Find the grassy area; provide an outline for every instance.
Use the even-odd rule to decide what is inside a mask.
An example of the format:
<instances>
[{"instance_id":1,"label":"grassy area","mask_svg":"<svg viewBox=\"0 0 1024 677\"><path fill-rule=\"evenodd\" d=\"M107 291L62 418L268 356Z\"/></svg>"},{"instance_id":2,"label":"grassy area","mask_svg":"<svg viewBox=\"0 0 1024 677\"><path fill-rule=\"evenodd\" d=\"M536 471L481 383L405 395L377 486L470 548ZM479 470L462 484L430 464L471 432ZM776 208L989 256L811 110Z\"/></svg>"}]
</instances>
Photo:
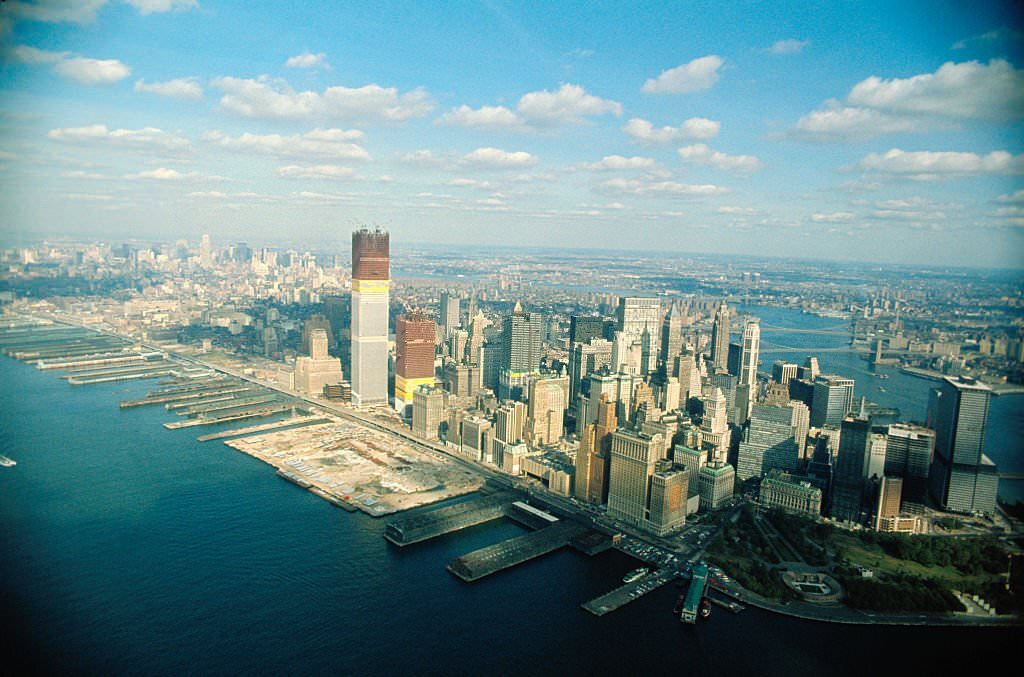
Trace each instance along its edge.
<instances>
[{"instance_id":1,"label":"grassy area","mask_svg":"<svg viewBox=\"0 0 1024 677\"><path fill-rule=\"evenodd\" d=\"M782 598L787 594L787 590L775 572L770 569L768 563L776 563L777 559L773 551L753 522L752 511L748 508L744 508L735 524L725 524L718 537L709 545L707 552L709 560L720 567L741 585L747 589L762 596L775 599Z\"/></svg>"},{"instance_id":2,"label":"grassy area","mask_svg":"<svg viewBox=\"0 0 1024 677\"><path fill-rule=\"evenodd\" d=\"M933 580L955 589L967 591L982 590L1001 577L992 574L968 575L952 566L925 565L909 560L897 558L886 553L880 545L867 543L854 534L836 532L830 537L829 546L836 553L839 560L849 565L859 565L871 569L878 575L886 575L895 577L908 576Z\"/></svg>"}]
</instances>

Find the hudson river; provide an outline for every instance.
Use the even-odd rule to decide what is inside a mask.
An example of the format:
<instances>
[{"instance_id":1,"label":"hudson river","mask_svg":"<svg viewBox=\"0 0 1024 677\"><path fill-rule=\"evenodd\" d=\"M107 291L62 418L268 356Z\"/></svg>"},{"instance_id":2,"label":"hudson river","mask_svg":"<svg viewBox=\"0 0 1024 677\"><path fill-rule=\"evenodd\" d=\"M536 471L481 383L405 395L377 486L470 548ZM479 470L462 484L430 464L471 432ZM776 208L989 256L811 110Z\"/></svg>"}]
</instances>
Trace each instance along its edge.
<instances>
[{"instance_id":1,"label":"hudson river","mask_svg":"<svg viewBox=\"0 0 1024 677\"><path fill-rule=\"evenodd\" d=\"M711 618L695 627L681 625L670 613L679 590L670 585L600 619L585 613L579 604L614 587L637 562L615 551L591 559L567 549L474 584L463 584L444 569L455 556L522 532L516 525L499 521L400 550L382 539L383 521L343 511L275 476L271 468L218 442L198 443L196 429L166 430L160 425L174 417L160 406L119 410L117 400L142 396L153 382L70 387L54 375L0 356L0 451L19 462L15 468L0 468L0 602L3 606L5 655L32 660L36 671L99 674L261 673L388 675L592 674L763 675L899 673L944 674L964 660L977 669L1009 657L1018 630L856 627L803 622L749 609L735 616L716 607ZM994 416L1002 405L1022 398L996 398ZM1012 418L1020 426L1019 403ZM926 392L929 383L913 379Z\"/></svg>"}]
</instances>

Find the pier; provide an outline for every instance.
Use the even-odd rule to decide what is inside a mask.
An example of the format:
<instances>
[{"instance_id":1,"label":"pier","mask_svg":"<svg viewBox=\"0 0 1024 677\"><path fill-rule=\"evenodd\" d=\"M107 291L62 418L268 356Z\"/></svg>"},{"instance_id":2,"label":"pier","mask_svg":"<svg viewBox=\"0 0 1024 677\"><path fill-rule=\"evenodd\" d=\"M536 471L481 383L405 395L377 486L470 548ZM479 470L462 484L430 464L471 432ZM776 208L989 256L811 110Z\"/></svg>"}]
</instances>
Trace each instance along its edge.
<instances>
[{"instance_id":1,"label":"pier","mask_svg":"<svg viewBox=\"0 0 1024 677\"><path fill-rule=\"evenodd\" d=\"M696 622L698 615L700 605L705 596L707 586L708 574L708 569L706 565L698 564L693 567L692 578L686 594L683 610L680 618L682 622L692 624Z\"/></svg>"},{"instance_id":2,"label":"pier","mask_svg":"<svg viewBox=\"0 0 1024 677\"><path fill-rule=\"evenodd\" d=\"M485 547L454 559L446 566L449 571L464 581L471 582L557 550L570 544L573 539L587 531L586 527L570 521L558 520L536 531Z\"/></svg>"},{"instance_id":3,"label":"pier","mask_svg":"<svg viewBox=\"0 0 1024 677\"><path fill-rule=\"evenodd\" d=\"M231 429L203 435L196 439L201 442L244 436L276 430L280 430L310 426L330 422L332 419L316 416L298 416L273 422Z\"/></svg>"},{"instance_id":4,"label":"pier","mask_svg":"<svg viewBox=\"0 0 1024 677\"><path fill-rule=\"evenodd\" d=\"M674 570L662 569L646 575L635 581L623 585L607 593L580 605L587 611L596 616L602 616L613 611L646 594L665 585L678 577L678 573Z\"/></svg>"},{"instance_id":5,"label":"pier","mask_svg":"<svg viewBox=\"0 0 1024 677\"><path fill-rule=\"evenodd\" d=\"M509 493L498 493L451 505L425 510L416 514L397 519L387 524L384 535L387 540L396 545L402 547L504 517L507 509L516 499Z\"/></svg>"},{"instance_id":6,"label":"pier","mask_svg":"<svg viewBox=\"0 0 1024 677\"><path fill-rule=\"evenodd\" d=\"M173 429L215 424L250 418L255 418L267 416L303 406L302 401L292 400L269 405L257 405L253 408L249 408L215 417L187 419L165 423L164 428Z\"/></svg>"},{"instance_id":7,"label":"pier","mask_svg":"<svg viewBox=\"0 0 1024 677\"><path fill-rule=\"evenodd\" d=\"M238 382L234 384L226 382L222 385L193 389L175 394L151 395L140 399L120 401L120 408L129 408L154 404L161 404L174 403L189 400L198 400L202 398L250 390L251 386ZM197 402L188 402L192 405Z\"/></svg>"}]
</instances>

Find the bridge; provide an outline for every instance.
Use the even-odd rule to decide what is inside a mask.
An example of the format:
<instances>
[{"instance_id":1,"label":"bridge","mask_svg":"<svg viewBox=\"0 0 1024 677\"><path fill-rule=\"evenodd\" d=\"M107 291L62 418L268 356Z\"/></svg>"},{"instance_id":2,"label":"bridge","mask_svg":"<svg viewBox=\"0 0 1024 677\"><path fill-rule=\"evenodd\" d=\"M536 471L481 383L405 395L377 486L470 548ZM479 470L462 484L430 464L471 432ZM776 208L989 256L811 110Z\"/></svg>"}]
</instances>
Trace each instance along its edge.
<instances>
[{"instance_id":1,"label":"bridge","mask_svg":"<svg viewBox=\"0 0 1024 677\"><path fill-rule=\"evenodd\" d=\"M851 331L848 325L838 325L834 327L818 328L819 329L808 328L782 327L761 323L761 329L766 333L794 333L824 335L836 335L849 336Z\"/></svg>"}]
</instances>

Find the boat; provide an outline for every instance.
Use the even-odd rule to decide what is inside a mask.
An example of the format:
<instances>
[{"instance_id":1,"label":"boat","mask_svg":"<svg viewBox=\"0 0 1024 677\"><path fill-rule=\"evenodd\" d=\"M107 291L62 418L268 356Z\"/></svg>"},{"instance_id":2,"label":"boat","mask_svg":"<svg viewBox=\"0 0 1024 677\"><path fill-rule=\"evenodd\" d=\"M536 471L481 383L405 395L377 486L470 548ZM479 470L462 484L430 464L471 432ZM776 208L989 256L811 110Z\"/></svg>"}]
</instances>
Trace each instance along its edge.
<instances>
[{"instance_id":1,"label":"boat","mask_svg":"<svg viewBox=\"0 0 1024 677\"><path fill-rule=\"evenodd\" d=\"M685 601L685 593L678 596L676 603L673 609L673 615L678 616L682 613L682 611Z\"/></svg>"},{"instance_id":2,"label":"boat","mask_svg":"<svg viewBox=\"0 0 1024 677\"><path fill-rule=\"evenodd\" d=\"M711 612L711 606L709 601L707 597L704 597L701 601L699 608L699 614L702 619L710 617Z\"/></svg>"},{"instance_id":3,"label":"boat","mask_svg":"<svg viewBox=\"0 0 1024 677\"><path fill-rule=\"evenodd\" d=\"M647 574L650 571L646 568L642 567L633 570L626 574L622 579L624 583L630 583L637 580Z\"/></svg>"},{"instance_id":4,"label":"boat","mask_svg":"<svg viewBox=\"0 0 1024 677\"><path fill-rule=\"evenodd\" d=\"M0 466L5 467L12 467L16 465L16 461L13 460L5 456L0 455Z\"/></svg>"}]
</instances>

